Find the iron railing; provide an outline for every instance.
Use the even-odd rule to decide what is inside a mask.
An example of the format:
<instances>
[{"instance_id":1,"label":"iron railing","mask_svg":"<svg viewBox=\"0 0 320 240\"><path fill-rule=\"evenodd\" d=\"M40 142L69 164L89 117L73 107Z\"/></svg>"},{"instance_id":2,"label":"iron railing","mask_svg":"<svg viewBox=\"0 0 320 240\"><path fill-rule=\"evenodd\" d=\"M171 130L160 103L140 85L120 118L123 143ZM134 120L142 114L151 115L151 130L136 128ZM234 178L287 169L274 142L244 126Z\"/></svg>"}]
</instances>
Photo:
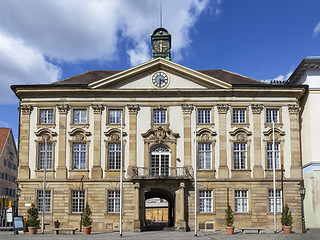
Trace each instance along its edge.
<instances>
[{"instance_id":1,"label":"iron railing","mask_svg":"<svg viewBox=\"0 0 320 240\"><path fill-rule=\"evenodd\" d=\"M145 178L150 179L157 179L161 178L172 179L191 179L192 177L192 169L190 169L186 167L133 167L132 170L132 178L138 179L137 178L141 179Z\"/></svg>"}]
</instances>

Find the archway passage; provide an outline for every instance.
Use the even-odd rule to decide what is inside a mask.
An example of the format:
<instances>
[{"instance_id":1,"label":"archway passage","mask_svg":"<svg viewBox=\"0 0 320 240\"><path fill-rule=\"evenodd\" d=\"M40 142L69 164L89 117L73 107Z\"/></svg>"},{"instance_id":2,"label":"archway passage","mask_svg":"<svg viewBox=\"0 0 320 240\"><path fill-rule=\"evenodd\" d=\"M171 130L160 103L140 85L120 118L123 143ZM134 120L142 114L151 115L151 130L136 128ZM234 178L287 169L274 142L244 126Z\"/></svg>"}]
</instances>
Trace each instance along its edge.
<instances>
[{"instance_id":1,"label":"archway passage","mask_svg":"<svg viewBox=\"0 0 320 240\"><path fill-rule=\"evenodd\" d=\"M145 193L145 208L144 206L145 212L144 211L145 219L145 231L157 231L166 229L167 230L172 228L174 223L174 196L175 195L164 189L152 189Z\"/></svg>"}]
</instances>

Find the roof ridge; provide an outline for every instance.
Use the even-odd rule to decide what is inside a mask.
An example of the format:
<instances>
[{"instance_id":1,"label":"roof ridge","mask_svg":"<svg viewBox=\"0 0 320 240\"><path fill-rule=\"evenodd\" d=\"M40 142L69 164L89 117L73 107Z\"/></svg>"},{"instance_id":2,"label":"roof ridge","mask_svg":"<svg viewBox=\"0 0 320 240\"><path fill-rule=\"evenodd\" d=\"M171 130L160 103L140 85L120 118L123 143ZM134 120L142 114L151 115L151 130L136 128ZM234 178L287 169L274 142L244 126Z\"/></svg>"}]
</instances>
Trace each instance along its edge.
<instances>
[{"instance_id":1,"label":"roof ridge","mask_svg":"<svg viewBox=\"0 0 320 240\"><path fill-rule=\"evenodd\" d=\"M261 82L258 80L247 76L237 73L233 72L223 69L218 69L226 72L227 72L231 74L237 75L242 77L247 78Z\"/></svg>"},{"instance_id":2,"label":"roof ridge","mask_svg":"<svg viewBox=\"0 0 320 240\"><path fill-rule=\"evenodd\" d=\"M8 140L11 129L12 128L7 128L1 127L0 129L7 129L8 131L6 135L6 136L2 149L0 149L1 151L0 156L2 156L3 151Z\"/></svg>"},{"instance_id":3,"label":"roof ridge","mask_svg":"<svg viewBox=\"0 0 320 240\"><path fill-rule=\"evenodd\" d=\"M58 83L69 80L73 78L81 76L91 72L95 72L99 71L104 72L119 72L123 70L98 70L92 69L94 70L89 70L85 72L71 76L67 78L63 79L60 80L52 83L53 84Z\"/></svg>"}]
</instances>

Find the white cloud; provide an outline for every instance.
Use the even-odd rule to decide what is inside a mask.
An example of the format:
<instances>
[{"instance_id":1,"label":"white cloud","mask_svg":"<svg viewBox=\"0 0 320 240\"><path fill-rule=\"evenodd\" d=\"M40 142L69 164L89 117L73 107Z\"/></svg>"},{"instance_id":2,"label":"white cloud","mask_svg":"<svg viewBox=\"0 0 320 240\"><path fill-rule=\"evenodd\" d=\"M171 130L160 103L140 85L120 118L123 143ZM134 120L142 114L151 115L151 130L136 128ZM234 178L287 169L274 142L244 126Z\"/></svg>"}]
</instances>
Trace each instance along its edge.
<instances>
[{"instance_id":1,"label":"white cloud","mask_svg":"<svg viewBox=\"0 0 320 240\"><path fill-rule=\"evenodd\" d=\"M0 38L2 42L0 49L0 79L7 87L12 84L33 83L42 83L55 81L60 75L61 69L56 65L64 62L75 63L83 60L88 61L92 60L113 61L119 58L118 51L127 53L131 65L136 65L151 59L150 46L150 35L159 25L159 0L45 0L30 0L26 1L20 0L11 0L9 1L0 1ZM219 6L222 0L162 0L163 16L163 25L172 35L172 55L174 61L179 60L192 41L190 34L190 30L202 13L207 12L215 16L220 14ZM5 93L2 87L0 101L5 102L11 101L9 90Z\"/></svg>"},{"instance_id":2,"label":"white cloud","mask_svg":"<svg viewBox=\"0 0 320 240\"><path fill-rule=\"evenodd\" d=\"M284 81L288 80L288 78L292 75L293 71L292 71L288 72L289 73L283 75L281 74L274 78L270 79L262 80L269 83L272 81Z\"/></svg>"},{"instance_id":3,"label":"white cloud","mask_svg":"<svg viewBox=\"0 0 320 240\"><path fill-rule=\"evenodd\" d=\"M39 52L34 49L29 47L21 40L10 37L0 32L0 77L1 81L0 96L0 103L5 104L16 102L18 100L10 89L10 85L19 84L46 83L58 80L61 73L58 67L46 61L44 56Z\"/></svg>"},{"instance_id":4,"label":"white cloud","mask_svg":"<svg viewBox=\"0 0 320 240\"><path fill-rule=\"evenodd\" d=\"M318 35L318 34L320 31L320 22L315 26L314 31L314 36Z\"/></svg>"}]
</instances>

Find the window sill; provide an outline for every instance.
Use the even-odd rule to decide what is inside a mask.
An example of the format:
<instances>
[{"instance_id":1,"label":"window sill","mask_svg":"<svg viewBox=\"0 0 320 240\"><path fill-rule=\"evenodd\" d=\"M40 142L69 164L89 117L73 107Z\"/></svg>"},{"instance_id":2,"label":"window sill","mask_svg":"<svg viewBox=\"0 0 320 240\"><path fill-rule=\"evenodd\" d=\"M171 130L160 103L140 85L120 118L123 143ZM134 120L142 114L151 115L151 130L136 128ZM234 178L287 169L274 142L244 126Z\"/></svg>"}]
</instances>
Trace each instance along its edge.
<instances>
[{"instance_id":1,"label":"window sill","mask_svg":"<svg viewBox=\"0 0 320 240\"><path fill-rule=\"evenodd\" d=\"M236 216L237 215L252 215L252 213L250 212L234 212Z\"/></svg>"},{"instance_id":2,"label":"window sill","mask_svg":"<svg viewBox=\"0 0 320 240\"><path fill-rule=\"evenodd\" d=\"M87 169L73 169L69 170L69 172L89 172L89 170Z\"/></svg>"},{"instance_id":3,"label":"window sill","mask_svg":"<svg viewBox=\"0 0 320 240\"><path fill-rule=\"evenodd\" d=\"M55 172L55 170L51 169L46 169L46 172ZM36 169L35 172L44 172L44 170L42 169Z\"/></svg>"},{"instance_id":4,"label":"window sill","mask_svg":"<svg viewBox=\"0 0 320 240\"><path fill-rule=\"evenodd\" d=\"M241 128L242 127L250 127L250 124L248 123L231 123L231 127Z\"/></svg>"},{"instance_id":5,"label":"window sill","mask_svg":"<svg viewBox=\"0 0 320 240\"><path fill-rule=\"evenodd\" d=\"M52 123L54 124L42 124L38 123L37 126L37 128L55 128L56 126L56 124Z\"/></svg>"},{"instance_id":6,"label":"window sill","mask_svg":"<svg viewBox=\"0 0 320 240\"><path fill-rule=\"evenodd\" d=\"M198 212L199 215L215 215L215 213L213 212Z\"/></svg>"},{"instance_id":7,"label":"window sill","mask_svg":"<svg viewBox=\"0 0 320 240\"><path fill-rule=\"evenodd\" d=\"M270 123L266 123L264 124L265 128L270 127L271 129L273 124L271 123ZM277 127L283 127L283 123L275 123L274 126Z\"/></svg>"},{"instance_id":8,"label":"window sill","mask_svg":"<svg viewBox=\"0 0 320 240\"><path fill-rule=\"evenodd\" d=\"M273 216L275 214L273 212L269 212L266 214L271 215ZM282 215L282 212L276 212L276 215Z\"/></svg>"},{"instance_id":9,"label":"window sill","mask_svg":"<svg viewBox=\"0 0 320 240\"><path fill-rule=\"evenodd\" d=\"M76 124L72 123L74 124L70 124L71 128L89 128L90 125L88 124L84 124L78 123L80 124Z\"/></svg>"}]
</instances>

